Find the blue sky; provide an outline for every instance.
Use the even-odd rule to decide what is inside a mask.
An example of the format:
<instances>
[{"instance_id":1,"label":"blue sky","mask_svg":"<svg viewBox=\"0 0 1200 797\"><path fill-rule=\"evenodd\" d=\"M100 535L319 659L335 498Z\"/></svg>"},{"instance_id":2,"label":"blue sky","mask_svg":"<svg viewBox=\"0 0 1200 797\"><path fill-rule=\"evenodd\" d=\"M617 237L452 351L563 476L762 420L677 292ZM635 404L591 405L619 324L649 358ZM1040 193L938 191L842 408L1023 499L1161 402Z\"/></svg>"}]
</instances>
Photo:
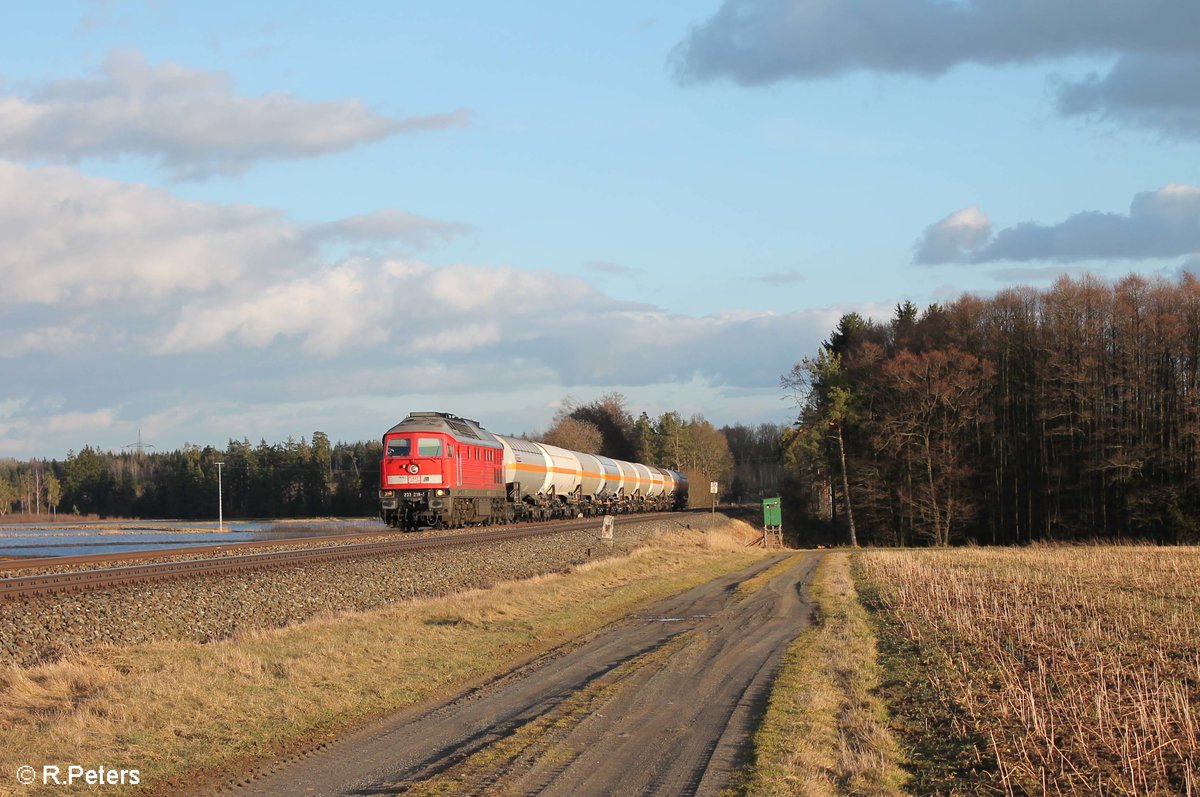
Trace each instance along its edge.
<instances>
[{"instance_id":1,"label":"blue sky","mask_svg":"<svg viewBox=\"0 0 1200 797\"><path fill-rule=\"evenodd\" d=\"M921 305L1018 283L1046 286L1062 273L1163 275L1200 267L1200 50L1200 6L1187 0L1014 3L1001 0L733 0L705 3L350 4L113 2L12 4L0 11L0 237L0 457L62 456L86 443L115 449L142 436L161 448L327 432L336 439L374 438L411 409L441 409L471 416L502 433L544 428L565 395L581 401L618 389L636 411L702 413L715 423L788 421L792 414L777 378L817 346L843 311L885 317L905 298Z\"/></svg>"}]
</instances>

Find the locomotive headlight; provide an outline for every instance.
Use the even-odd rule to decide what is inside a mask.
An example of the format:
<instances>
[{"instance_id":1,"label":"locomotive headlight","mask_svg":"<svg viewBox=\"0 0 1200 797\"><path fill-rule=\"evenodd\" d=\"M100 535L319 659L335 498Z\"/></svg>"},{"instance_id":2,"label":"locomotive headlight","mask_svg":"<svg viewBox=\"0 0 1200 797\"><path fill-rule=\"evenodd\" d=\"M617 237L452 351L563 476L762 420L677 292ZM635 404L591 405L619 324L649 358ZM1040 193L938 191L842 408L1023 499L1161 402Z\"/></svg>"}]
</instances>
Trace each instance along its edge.
<instances>
[{"instance_id":1,"label":"locomotive headlight","mask_svg":"<svg viewBox=\"0 0 1200 797\"><path fill-rule=\"evenodd\" d=\"M392 497L395 495L395 491L391 490L385 490L381 492L384 497Z\"/></svg>"},{"instance_id":2,"label":"locomotive headlight","mask_svg":"<svg viewBox=\"0 0 1200 797\"><path fill-rule=\"evenodd\" d=\"M419 469L418 463L411 463L408 467L409 472L413 474L418 473Z\"/></svg>"},{"instance_id":3,"label":"locomotive headlight","mask_svg":"<svg viewBox=\"0 0 1200 797\"><path fill-rule=\"evenodd\" d=\"M444 495L444 491L440 489L436 490L436 496L442 496Z\"/></svg>"}]
</instances>

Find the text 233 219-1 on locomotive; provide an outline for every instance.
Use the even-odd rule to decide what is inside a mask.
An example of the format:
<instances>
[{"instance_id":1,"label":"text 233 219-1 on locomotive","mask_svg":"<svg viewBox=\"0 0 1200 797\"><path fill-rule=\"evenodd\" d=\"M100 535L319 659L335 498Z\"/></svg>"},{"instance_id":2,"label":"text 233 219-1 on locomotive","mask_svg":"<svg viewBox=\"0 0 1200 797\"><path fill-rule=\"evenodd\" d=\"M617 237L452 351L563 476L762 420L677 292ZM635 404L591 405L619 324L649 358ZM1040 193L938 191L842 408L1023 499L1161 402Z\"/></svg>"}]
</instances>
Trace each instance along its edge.
<instances>
[{"instance_id":1,"label":"text 233 219-1 on locomotive","mask_svg":"<svg viewBox=\"0 0 1200 797\"><path fill-rule=\"evenodd\" d=\"M676 471L589 454L488 432L478 422L443 412L414 412L384 434L380 489L381 517L389 526L409 530L427 526L437 528L619 513L681 509L687 504L688 479Z\"/></svg>"}]
</instances>

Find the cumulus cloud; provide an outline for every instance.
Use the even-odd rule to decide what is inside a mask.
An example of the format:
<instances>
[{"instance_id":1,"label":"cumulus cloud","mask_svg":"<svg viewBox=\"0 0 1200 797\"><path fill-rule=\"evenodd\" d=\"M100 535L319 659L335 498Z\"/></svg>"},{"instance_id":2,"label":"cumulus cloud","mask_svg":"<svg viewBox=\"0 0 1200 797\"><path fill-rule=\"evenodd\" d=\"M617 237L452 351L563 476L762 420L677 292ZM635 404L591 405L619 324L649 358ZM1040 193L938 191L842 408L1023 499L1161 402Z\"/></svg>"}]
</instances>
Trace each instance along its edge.
<instances>
[{"instance_id":1,"label":"cumulus cloud","mask_svg":"<svg viewBox=\"0 0 1200 797\"><path fill-rule=\"evenodd\" d=\"M437 268L409 262L402 268L395 261L367 259L350 261L268 287L260 294L241 299L220 295L185 305L178 319L155 347L156 353L165 354L207 350L232 345L263 349L280 341L299 340L302 352L326 357L391 341L408 354L480 351L503 341L512 342L543 335L561 339L563 316L601 313L645 307L608 298L580 279L542 271L527 271L508 266L456 264Z\"/></svg>"},{"instance_id":2,"label":"cumulus cloud","mask_svg":"<svg viewBox=\"0 0 1200 797\"><path fill-rule=\"evenodd\" d=\"M330 239L370 243L388 242L418 248L462 234L467 227L394 210L309 227L290 220L278 211L245 205L226 205L185 200L160 189L90 177L68 167L30 168L0 160L0 285L0 306L30 303L84 306L113 301L154 301L173 296L226 290L251 278L271 285L280 275L320 265L320 244Z\"/></svg>"},{"instance_id":3,"label":"cumulus cloud","mask_svg":"<svg viewBox=\"0 0 1200 797\"><path fill-rule=\"evenodd\" d=\"M928 227L916 245L915 262L929 264L961 261L987 241L991 233L991 223L987 216L977 207L970 207L951 214L935 224Z\"/></svg>"},{"instance_id":4,"label":"cumulus cloud","mask_svg":"<svg viewBox=\"0 0 1200 797\"><path fill-rule=\"evenodd\" d=\"M48 326L28 330L20 333L9 339L0 339L0 358L10 358L38 351L53 352L76 348L96 342L96 338L94 334L65 326Z\"/></svg>"},{"instance_id":5,"label":"cumulus cloud","mask_svg":"<svg viewBox=\"0 0 1200 797\"><path fill-rule=\"evenodd\" d=\"M1092 73L1079 80L1064 80L1057 90L1057 109L1063 114L1132 125L1154 130L1174 138L1187 139L1200 138L1200 58L1194 54L1139 54L1120 58L1107 74Z\"/></svg>"},{"instance_id":6,"label":"cumulus cloud","mask_svg":"<svg viewBox=\"0 0 1200 797\"><path fill-rule=\"evenodd\" d=\"M693 316L611 296L582 277L487 263L438 264L369 244L436 241L462 232L459 226L386 211L315 224L299 224L275 210L183 200L165 191L88 177L68 167L27 168L0 161L0 320L0 447L10 453L61 455L86 443L120 448L145 424L147 441L166 448L183 442L220 443L230 436L275 439L320 428L336 436L370 437L412 407L466 411L490 397L549 396L615 389L662 391L753 394L761 401L778 402L779 371L826 336L842 311L830 307L785 314L743 312Z\"/></svg>"},{"instance_id":7,"label":"cumulus cloud","mask_svg":"<svg viewBox=\"0 0 1200 797\"><path fill-rule=\"evenodd\" d=\"M114 424L114 414L109 408L86 412L70 412L51 416L45 419L45 431L52 434L61 433L88 433L108 429Z\"/></svg>"},{"instance_id":8,"label":"cumulus cloud","mask_svg":"<svg viewBox=\"0 0 1200 797\"><path fill-rule=\"evenodd\" d=\"M1200 8L1191 0L1159 0L1150 6L1118 0L1076 0L1014 3L1009 0L906 0L726 0L711 18L693 28L671 55L681 80L708 80L726 76L744 85L758 85L785 79L806 79L827 77L858 70L937 75L963 63L1001 64L1080 54L1158 51L1193 52L1195 31L1200 27Z\"/></svg>"},{"instance_id":9,"label":"cumulus cloud","mask_svg":"<svg viewBox=\"0 0 1200 797\"><path fill-rule=\"evenodd\" d=\"M282 337L302 337L304 351L320 355L331 355L350 345L370 345L386 339L383 313L386 309L374 296L375 286L368 284L359 271L350 266L342 266L267 288L262 294L239 300L222 297L212 302L193 303L184 307L178 320L155 347L156 353L163 354L210 348L227 339L234 338L245 346L262 348Z\"/></svg>"},{"instance_id":10,"label":"cumulus cloud","mask_svg":"<svg viewBox=\"0 0 1200 797\"><path fill-rule=\"evenodd\" d=\"M1200 186L1170 184L1156 191L1139 193L1133 198L1128 215L1090 211L1076 214L1055 225L1026 222L991 233L987 217L974 208L959 212L928 228L916 244L916 263L958 262L967 263L1045 260L1071 262L1100 259L1144 259L1174 257L1200 252Z\"/></svg>"},{"instance_id":11,"label":"cumulus cloud","mask_svg":"<svg viewBox=\"0 0 1200 797\"><path fill-rule=\"evenodd\" d=\"M1057 105L1060 113L1144 126L1174 136L1200 137L1200 60L1193 41L1200 26L1200 5L1192 0L1157 0L1148 4L1114 0L1057 0L1053 2L1014 2L1003 0L725 0L712 17L693 27L669 57L678 80L685 83L727 78L747 87L787 80L812 80L863 71L936 77L963 63L995 66L1080 56L1112 57L1117 60L1109 73L1057 81Z\"/></svg>"},{"instance_id":12,"label":"cumulus cloud","mask_svg":"<svg viewBox=\"0 0 1200 797\"><path fill-rule=\"evenodd\" d=\"M154 65L136 52L111 53L96 76L49 82L27 96L0 96L0 155L14 158L74 162L90 157L114 157L131 153L156 159L177 179L196 179L218 174L239 174L259 160L304 158L335 152L400 134L440 130L468 126L471 117L466 109L445 113L394 118L372 111L357 99L307 103L283 92L250 97L236 95L229 75L186 68L170 62Z\"/></svg>"}]
</instances>

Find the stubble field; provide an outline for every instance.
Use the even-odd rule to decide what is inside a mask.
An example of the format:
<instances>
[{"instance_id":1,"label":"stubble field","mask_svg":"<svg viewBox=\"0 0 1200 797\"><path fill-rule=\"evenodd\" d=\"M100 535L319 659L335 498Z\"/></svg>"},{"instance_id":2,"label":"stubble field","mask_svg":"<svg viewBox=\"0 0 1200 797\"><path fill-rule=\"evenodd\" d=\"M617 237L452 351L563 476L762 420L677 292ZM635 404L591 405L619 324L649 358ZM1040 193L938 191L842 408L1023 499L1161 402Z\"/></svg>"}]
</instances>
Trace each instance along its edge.
<instances>
[{"instance_id":1,"label":"stubble field","mask_svg":"<svg viewBox=\"0 0 1200 797\"><path fill-rule=\"evenodd\" d=\"M889 682L884 685L916 782L916 791L1037 794L1200 794L1200 548L1050 547L869 552L856 558L861 592L880 620Z\"/></svg>"}]
</instances>

